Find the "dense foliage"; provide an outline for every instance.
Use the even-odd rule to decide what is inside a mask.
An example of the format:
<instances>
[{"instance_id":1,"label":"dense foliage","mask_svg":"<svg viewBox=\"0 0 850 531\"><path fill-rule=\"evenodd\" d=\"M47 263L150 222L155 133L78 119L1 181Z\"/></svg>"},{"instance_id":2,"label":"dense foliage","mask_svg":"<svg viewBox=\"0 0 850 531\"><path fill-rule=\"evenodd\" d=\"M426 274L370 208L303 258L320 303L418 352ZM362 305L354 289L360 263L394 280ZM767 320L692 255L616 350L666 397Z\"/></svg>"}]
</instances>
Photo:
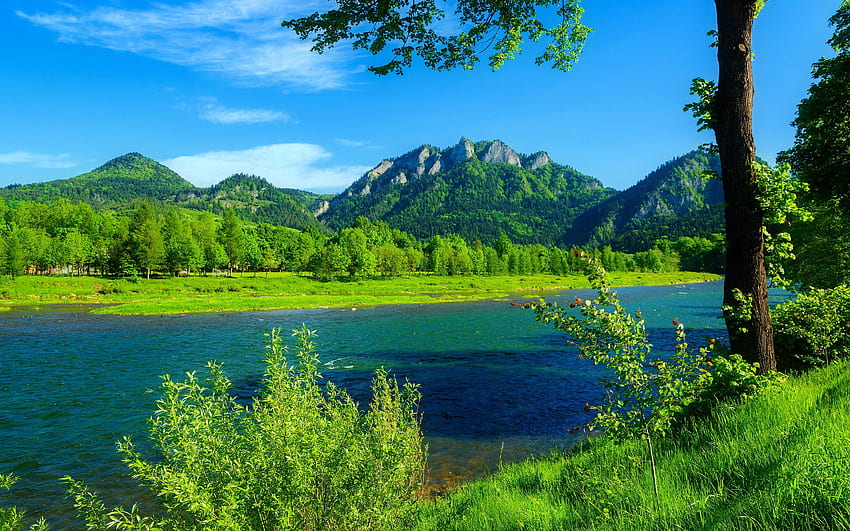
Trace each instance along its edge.
<instances>
[{"instance_id":1,"label":"dense foliage","mask_svg":"<svg viewBox=\"0 0 850 531\"><path fill-rule=\"evenodd\" d=\"M9 275L58 273L133 276L205 274L214 270L225 269L229 272L276 270L313 273L317 278L389 276L428 272L444 275L549 273L559 275L584 270L575 249L516 244L505 234L500 235L492 247L477 240L470 242L457 235L435 236L424 242L383 222L360 217L349 227L329 236L311 225L301 231L266 223L252 224L241 219L233 209L225 209L221 218L211 213L142 203L135 210L123 213L107 209L96 210L87 204L61 199L50 203L20 202L8 205L0 200L0 273ZM608 247L590 250L610 271L678 271L680 253L695 249L702 240L681 240L674 242L661 240L649 250L630 254L615 251ZM701 255L695 251L689 258L689 265L701 265L693 259Z\"/></svg>"},{"instance_id":2,"label":"dense foliage","mask_svg":"<svg viewBox=\"0 0 850 531\"><path fill-rule=\"evenodd\" d=\"M798 259L786 269L791 279L804 285L819 288L831 288L850 282L850 245L846 236L850 218L850 117L847 111L850 99L850 2L844 1L830 21L836 30L828 43L837 53L834 57L821 59L813 65L814 84L809 88L807 97L800 103L795 121L796 135L794 147L778 155L779 159L790 163L796 176L809 185L810 192L803 196L813 216L812 220L792 226L790 232L795 243Z\"/></svg>"},{"instance_id":3,"label":"dense foliage","mask_svg":"<svg viewBox=\"0 0 850 531\"><path fill-rule=\"evenodd\" d=\"M847 89L850 84L850 2L845 0L830 21L836 30L828 43L837 53L834 57L821 59L814 64L812 73L815 83L809 88L808 95L799 105L797 116L793 123L796 127L796 137L794 146L779 157L790 163L801 179L809 183L814 194L821 199L840 198L845 202L850 200L850 117L847 111L850 100L850 93Z\"/></svg>"},{"instance_id":4,"label":"dense foliage","mask_svg":"<svg viewBox=\"0 0 850 531\"><path fill-rule=\"evenodd\" d=\"M829 289L810 288L799 293L795 298L776 307L773 312L777 350L777 354L786 366L805 366L827 364L838 359L850 357L850 289L845 284Z\"/></svg>"}]
</instances>

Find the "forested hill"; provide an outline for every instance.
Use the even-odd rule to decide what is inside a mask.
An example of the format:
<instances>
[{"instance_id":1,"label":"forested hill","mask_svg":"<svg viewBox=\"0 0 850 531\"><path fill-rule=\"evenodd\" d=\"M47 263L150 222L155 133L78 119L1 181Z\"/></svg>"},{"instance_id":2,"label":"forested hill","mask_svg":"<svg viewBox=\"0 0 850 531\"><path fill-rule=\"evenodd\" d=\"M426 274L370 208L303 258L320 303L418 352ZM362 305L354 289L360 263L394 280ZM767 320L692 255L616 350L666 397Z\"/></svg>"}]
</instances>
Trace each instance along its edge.
<instances>
[{"instance_id":1,"label":"forested hill","mask_svg":"<svg viewBox=\"0 0 850 531\"><path fill-rule=\"evenodd\" d=\"M300 229L310 226L336 230L351 226L359 216L382 222L425 240L437 235L457 234L468 241L480 240L492 246L504 232L513 242L523 244L612 246L619 250L634 252L649 249L660 237L703 236L723 232L722 189L719 181L703 179L705 170L719 170L718 161L700 152L692 152L666 163L623 193L603 186L601 182L570 167L553 162L545 151L523 156L499 140L476 143L464 138L447 150L424 145L401 156L383 161L339 195L321 195L303 191L278 188L259 176L236 174L209 188L196 187L165 166L134 152L121 156L89 172L70 179L0 188L0 199L46 202L61 198L88 203L96 208L124 209L143 199L221 214L229 206L243 219Z\"/></svg>"},{"instance_id":2,"label":"forested hill","mask_svg":"<svg viewBox=\"0 0 850 531\"><path fill-rule=\"evenodd\" d=\"M302 191L277 188L266 180L253 175L236 174L209 188L197 189L179 194L174 201L176 205L199 210L206 210L219 214L226 208L233 208L241 218L256 222L261 222L301 229L307 226L321 226L313 213L321 201L333 196L324 196Z\"/></svg>"},{"instance_id":3,"label":"forested hill","mask_svg":"<svg viewBox=\"0 0 850 531\"><path fill-rule=\"evenodd\" d=\"M242 218L256 222L265 222L297 228L320 225L313 214L321 202L333 197L296 190L279 189L260 177L237 174L210 188L196 187L165 166L138 153L130 153L109 161L95 170L69 179L0 188L0 197L9 200L28 200L44 202L62 198L85 202L96 208L120 208L141 200L150 200L195 209L221 213L226 207L232 207Z\"/></svg>"},{"instance_id":4,"label":"forested hill","mask_svg":"<svg viewBox=\"0 0 850 531\"><path fill-rule=\"evenodd\" d=\"M674 240L681 236L706 237L714 233L723 233L725 229L722 185L719 179L707 177L707 172L720 172L719 158L710 156L700 151L694 151L667 162L628 189L589 209L576 220L574 238L577 243L595 246L610 245L618 250L633 252L647 249L657 240L664 237Z\"/></svg>"},{"instance_id":5,"label":"forested hill","mask_svg":"<svg viewBox=\"0 0 850 531\"><path fill-rule=\"evenodd\" d=\"M569 167L554 163L544 151L524 157L500 141L474 143L463 137L457 145L443 150L425 145L397 158L383 161L327 205L319 218L334 230L348 226L360 215L380 221L424 239L441 234L457 234L470 241L478 239L492 245L503 232L516 243L571 244L575 219L589 208L616 194L615 190L603 187L600 182Z\"/></svg>"},{"instance_id":6,"label":"forested hill","mask_svg":"<svg viewBox=\"0 0 850 531\"><path fill-rule=\"evenodd\" d=\"M179 192L192 191L195 187L176 173L163 165L138 153L129 153L112 160L87 173L68 179L22 185L13 185L0 189L0 197L11 200L51 201L61 198L86 202L96 208L119 206L140 198L144 198L168 202L173 200Z\"/></svg>"}]
</instances>

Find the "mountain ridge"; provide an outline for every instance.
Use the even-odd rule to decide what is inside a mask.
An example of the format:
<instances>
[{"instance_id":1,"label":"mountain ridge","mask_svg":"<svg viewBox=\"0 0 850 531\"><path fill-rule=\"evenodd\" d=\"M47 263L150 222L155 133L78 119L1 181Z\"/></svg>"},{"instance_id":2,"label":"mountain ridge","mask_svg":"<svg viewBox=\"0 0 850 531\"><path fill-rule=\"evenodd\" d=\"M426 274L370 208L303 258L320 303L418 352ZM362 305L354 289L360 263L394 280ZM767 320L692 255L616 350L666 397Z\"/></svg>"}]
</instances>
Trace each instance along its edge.
<instances>
[{"instance_id":1,"label":"mountain ridge","mask_svg":"<svg viewBox=\"0 0 850 531\"><path fill-rule=\"evenodd\" d=\"M220 214L228 206L245 219L302 229L308 226L337 230L349 226L361 215L426 239L438 234L455 234L492 245L503 233L518 243L541 243L547 245L610 245L623 250L643 250L661 236L702 236L722 230L722 191L718 182L704 181L703 172L720 169L717 160L695 151L670 160L622 192L604 186L600 180L553 161L545 150L523 155L498 139L474 142L462 136L457 144L442 149L426 143L399 156L384 159L339 194L316 194L302 190L278 188L259 176L237 173L208 188L196 187L165 166L136 152L119 156L86 173L67 179L27 185L13 185L0 189L0 197L13 200L52 200L61 197L89 202L93 207L112 207L146 199Z\"/></svg>"}]
</instances>

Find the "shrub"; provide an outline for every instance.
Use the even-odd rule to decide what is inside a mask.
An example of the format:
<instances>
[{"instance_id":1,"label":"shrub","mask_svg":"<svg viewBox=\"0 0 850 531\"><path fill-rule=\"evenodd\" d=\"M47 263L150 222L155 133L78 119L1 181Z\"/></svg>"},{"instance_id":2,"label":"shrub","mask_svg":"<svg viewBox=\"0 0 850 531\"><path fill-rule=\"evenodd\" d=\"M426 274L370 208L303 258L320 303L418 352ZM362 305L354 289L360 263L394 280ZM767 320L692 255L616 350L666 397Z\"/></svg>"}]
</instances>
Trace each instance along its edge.
<instances>
[{"instance_id":1,"label":"shrub","mask_svg":"<svg viewBox=\"0 0 850 531\"><path fill-rule=\"evenodd\" d=\"M792 365L796 362L811 365L829 364L832 359L850 357L850 287L844 285L828 289L816 289L812 288L798 294L795 299L777 306L772 314L777 354L787 365Z\"/></svg>"},{"instance_id":2,"label":"shrub","mask_svg":"<svg viewBox=\"0 0 850 531\"><path fill-rule=\"evenodd\" d=\"M425 460L417 408L419 391L409 383L401 387L382 370L378 370L372 383L373 399L367 410L361 411L349 395L329 382L320 387L319 362L311 339L315 333L304 328L294 332L298 342L297 364L289 366L279 333L272 330L268 347L267 368L261 394L250 406L240 405L229 392L231 385L218 363L207 364L209 376L202 382L191 372L182 383L163 376L163 395L150 422L151 440L159 455L147 460L128 438L119 443L119 450L136 478L156 495L165 515L142 516L137 508L107 511L82 483L65 478L79 512L91 528L107 526L123 529L230 529L234 530L289 529L395 529L409 525L416 516L416 493L423 477Z\"/></svg>"},{"instance_id":3,"label":"shrub","mask_svg":"<svg viewBox=\"0 0 850 531\"><path fill-rule=\"evenodd\" d=\"M681 421L691 417L707 415L715 406L722 403L729 404L750 398L761 390L773 387L786 379L782 373L770 372L763 374L757 374L758 364L745 361L741 355L725 352L714 355L710 358L709 369L701 374L695 381L693 386L694 392L691 402L677 415Z\"/></svg>"},{"instance_id":4,"label":"shrub","mask_svg":"<svg viewBox=\"0 0 850 531\"><path fill-rule=\"evenodd\" d=\"M680 413L695 400L697 392L696 383L708 368L708 355L713 345L694 351L687 344L683 325L675 320L677 345L668 360L650 359L651 349L644 322L639 314L633 315L622 306L616 293L610 288L605 271L598 260L585 256L589 281L598 294L594 301L577 298L568 306L578 309L578 314L555 303L542 302L531 305L538 321L545 322L566 333L571 343L579 348L581 355L606 368L610 376L601 380L602 385L607 391L603 405L587 407L598 412L592 424L604 429L606 435L624 440L640 437L646 441L656 498L658 494L653 438L667 433Z\"/></svg>"},{"instance_id":5,"label":"shrub","mask_svg":"<svg viewBox=\"0 0 850 531\"><path fill-rule=\"evenodd\" d=\"M30 531L45 531L49 529L43 517L25 529L22 521L25 515L24 511L14 507L0 507L0 530L7 531L22 531L26 529ZM14 475L8 474L0 474L0 490L8 490L16 483L17 479Z\"/></svg>"}]
</instances>

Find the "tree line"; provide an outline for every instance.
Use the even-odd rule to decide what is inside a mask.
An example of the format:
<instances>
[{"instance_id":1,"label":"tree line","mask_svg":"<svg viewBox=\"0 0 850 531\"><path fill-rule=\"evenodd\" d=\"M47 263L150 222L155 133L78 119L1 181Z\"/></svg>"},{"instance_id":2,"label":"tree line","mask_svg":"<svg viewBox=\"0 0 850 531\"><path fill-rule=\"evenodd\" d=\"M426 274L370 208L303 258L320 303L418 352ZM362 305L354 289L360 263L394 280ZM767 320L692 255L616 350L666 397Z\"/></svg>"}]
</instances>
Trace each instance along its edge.
<instances>
[{"instance_id":1,"label":"tree line","mask_svg":"<svg viewBox=\"0 0 850 531\"><path fill-rule=\"evenodd\" d=\"M406 232L389 227L385 222L358 217L351 226L329 235L312 226L299 230L267 223L254 224L241 219L233 209L225 209L222 215L142 202L126 211L97 210L87 203L62 199L45 203L26 201L7 203L0 199L0 273L13 276L24 274L63 274L116 276L203 275L213 272L282 271L311 273L318 278L396 276L418 273L432 273L441 275L564 274L584 271L578 248L565 249L537 244L515 244L503 233L491 247L478 240L470 242L457 235L436 236L422 241ZM608 271L639 271L716 270L723 249L722 236L712 239L683 237L676 241L660 240L649 250L630 254L616 251L609 247L582 250L598 258Z\"/></svg>"}]
</instances>

